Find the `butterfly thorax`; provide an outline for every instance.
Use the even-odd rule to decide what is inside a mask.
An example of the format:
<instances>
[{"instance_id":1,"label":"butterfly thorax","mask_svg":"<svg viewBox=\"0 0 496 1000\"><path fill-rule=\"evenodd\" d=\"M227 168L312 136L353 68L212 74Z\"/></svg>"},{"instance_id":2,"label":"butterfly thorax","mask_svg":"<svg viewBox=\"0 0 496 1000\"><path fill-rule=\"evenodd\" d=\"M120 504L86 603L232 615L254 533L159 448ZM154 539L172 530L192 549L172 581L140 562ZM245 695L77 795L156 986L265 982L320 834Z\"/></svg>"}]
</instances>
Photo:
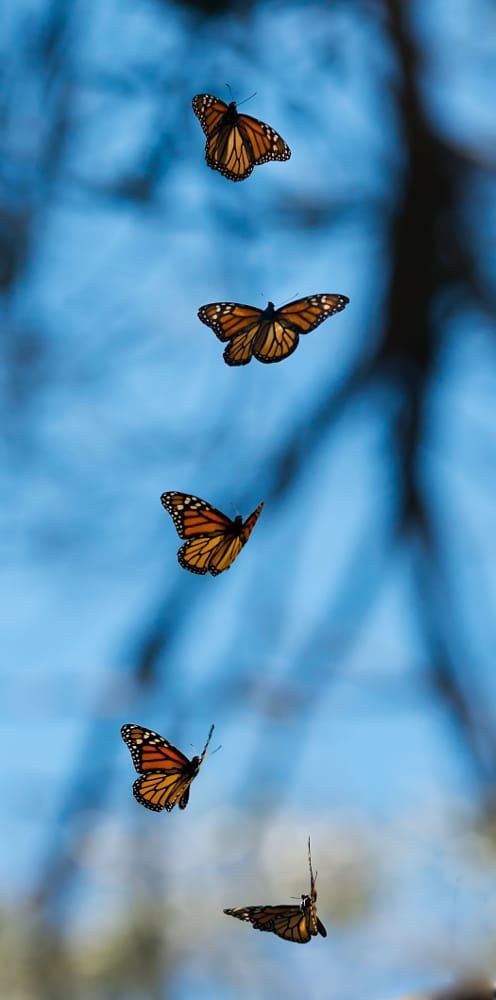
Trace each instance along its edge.
<instances>
[{"instance_id":1,"label":"butterfly thorax","mask_svg":"<svg viewBox=\"0 0 496 1000\"><path fill-rule=\"evenodd\" d=\"M237 515L233 521L233 535L238 536L242 534L243 524L243 519L241 515Z\"/></svg>"},{"instance_id":2,"label":"butterfly thorax","mask_svg":"<svg viewBox=\"0 0 496 1000\"><path fill-rule=\"evenodd\" d=\"M200 769L200 757L195 755L191 760L190 765L191 771L194 777L197 775Z\"/></svg>"},{"instance_id":3,"label":"butterfly thorax","mask_svg":"<svg viewBox=\"0 0 496 1000\"><path fill-rule=\"evenodd\" d=\"M226 111L223 116L222 121L222 125L235 125L239 117L237 110L236 102L233 101L229 103Z\"/></svg>"},{"instance_id":4,"label":"butterfly thorax","mask_svg":"<svg viewBox=\"0 0 496 1000\"><path fill-rule=\"evenodd\" d=\"M263 313L263 319L271 320L273 317L276 310L273 302L269 301L267 306Z\"/></svg>"}]
</instances>

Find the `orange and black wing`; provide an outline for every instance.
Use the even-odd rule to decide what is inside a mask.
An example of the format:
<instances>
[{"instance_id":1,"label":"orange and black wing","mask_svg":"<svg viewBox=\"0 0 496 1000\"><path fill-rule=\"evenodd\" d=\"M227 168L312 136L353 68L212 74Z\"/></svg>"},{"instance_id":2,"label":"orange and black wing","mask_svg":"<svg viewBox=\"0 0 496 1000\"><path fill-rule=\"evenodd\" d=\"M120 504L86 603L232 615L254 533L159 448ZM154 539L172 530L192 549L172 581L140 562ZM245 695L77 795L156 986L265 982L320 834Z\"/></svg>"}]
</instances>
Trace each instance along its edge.
<instances>
[{"instance_id":1,"label":"orange and black wing","mask_svg":"<svg viewBox=\"0 0 496 1000\"><path fill-rule=\"evenodd\" d=\"M227 516L204 500L190 494L174 491L169 491L161 494L161 503L172 518L178 534L181 539L189 539L198 536L210 536L226 534L233 523Z\"/></svg>"},{"instance_id":2,"label":"orange and black wing","mask_svg":"<svg viewBox=\"0 0 496 1000\"><path fill-rule=\"evenodd\" d=\"M161 771L157 773L150 773L137 779L133 785L133 794L138 803L151 810L159 812L165 809L170 812L177 804L182 811L189 802L190 785L194 775L172 774L165 774Z\"/></svg>"},{"instance_id":3,"label":"orange and black wing","mask_svg":"<svg viewBox=\"0 0 496 1000\"><path fill-rule=\"evenodd\" d=\"M122 738L130 750L135 769L142 775L134 782L133 793L138 802L147 808L158 812L165 808L169 812L177 803L182 810L187 804L189 796L189 787L198 770L198 764L189 760L183 753L158 734L139 725L127 724L121 727Z\"/></svg>"},{"instance_id":4,"label":"orange and black wing","mask_svg":"<svg viewBox=\"0 0 496 1000\"><path fill-rule=\"evenodd\" d=\"M208 304L201 307L198 312L199 319L213 330L218 339L229 344L224 353L224 359L228 365L245 365L251 360L254 342L260 330L262 310L247 305L229 302L221 302Z\"/></svg>"},{"instance_id":5,"label":"orange and black wing","mask_svg":"<svg viewBox=\"0 0 496 1000\"><path fill-rule=\"evenodd\" d=\"M345 308L349 300L346 296L335 294L321 294L306 297L287 304L274 312L273 319L262 324L253 344L253 355L262 363L272 363L280 361L292 354L297 348L300 334L308 334L326 319Z\"/></svg>"},{"instance_id":6,"label":"orange and black wing","mask_svg":"<svg viewBox=\"0 0 496 1000\"><path fill-rule=\"evenodd\" d=\"M239 129L246 143L250 144L254 166L271 161L285 161L290 159L291 151L284 139L269 125L253 117L243 114L239 116Z\"/></svg>"},{"instance_id":7,"label":"orange and black wing","mask_svg":"<svg viewBox=\"0 0 496 1000\"><path fill-rule=\"evenodd\" d=\"M271 932L284 939L297 943L307 943L312 936L305 911L298 905L282 905L280 906L254 906L226 909L222 912L244 921L249 921L256 930Z\"/></svg>"},{"instance_id":8,"label":"orange and black wing","mask_svg":"<svg viewBox=\"0 0 496 1000\"><path fill-rule=\"evenodd\" d=\"M175 492L169 492L162 495L161 502L172 517L180 537L186 539L185 544L178 550L178 560L183 568L202 576L209 572L214 576L230 568L247 540L263 506L262 502L238 530L232 520L210 505L194 496Z\"/></svg>"},{"instance_id":9,"label":"orange and black wing","mask_svg":"<svg viewBox=\"0 0 496 1000\"><path fill-rule=\"evenodd\" d=\"M219 126L228 109L227 104L220 99L210 94L201 94L194 97L192 101L193 110L199 121L204 132L208 138L212 135Z\"/></svg>"},{"instance_id":10,"label":"orange and black wing","mask_svg":"<svg viewBox=\"0 0 496 1000\"><path fill-rule=\"evenodd\" d=\"M329 317L343 310L349 302L349 298L344 295L336 293L332 294L318 294L304 297L289 303L277 310L277 315L286 322L291 324L299 333L304 334L308 333Z\"/></svg>"},{"instance_id":11,"label":"orange and black wing","mask_svg":"<svg viewBox=\"0 0 496 1000\"><path fill-rule=\"evenodd\" d=\"M209 570L212 575L216 575L230 568L232 564L249 538L251 533L264 505L263 500L242 525L240 533L226 537L212 554L209 563Z\"/></svg>"},{"instance_id":12,"label":"orange and black wing","mask_svg":"<svg viewBox=\"0 0 496 1000\"><path fill-rule=\"evenodd\" d=\"M244 180L251 174L255 165L249 143L245 140L239 124L227 122L219 127L207 141L205 155L208 166L218 171L228 179L237 182Z\"/></svg>"}]
</instances>

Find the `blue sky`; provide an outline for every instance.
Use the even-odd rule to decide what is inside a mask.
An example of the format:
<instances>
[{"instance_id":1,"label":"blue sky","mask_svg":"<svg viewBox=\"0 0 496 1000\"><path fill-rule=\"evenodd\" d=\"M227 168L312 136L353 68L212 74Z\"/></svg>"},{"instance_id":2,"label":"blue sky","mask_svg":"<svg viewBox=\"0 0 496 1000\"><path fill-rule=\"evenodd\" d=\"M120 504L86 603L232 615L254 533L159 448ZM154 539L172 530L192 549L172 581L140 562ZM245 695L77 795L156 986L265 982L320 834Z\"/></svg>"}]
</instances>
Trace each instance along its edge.
<instances>
[{"instance_id":1,"label":"blue sky","mask_svg":"<svg viewBox=\"0 0 496 1000\"><path fill-rule=\"evenodd\" d=\"M158 499L165 489L191 490L233 514L247 513L272 490L274 464L286 438L371 350L380 330L389 274L388 229L404 160L391 89L396 72L380 19L358 15L355 5L262 4L245 19L197 20L186 8L105 1L91 9L74 3L63 50L62 75L71 82L71 128L56 176L38 212L34 256L10 304L8 324L37 332L41 350L29 390L10 412L13 450L7 452L1 592L5 614L3 671L4 736L16 754L6 754L2 822L9 848L0 870L6 900L36 887L46 858L85 824L70 790L83 747L92 733L86 781L109 780L108 798L97 818L87 817L91 859L66 902L74 932L89 934L88 901L98 897L101 922L113 922L137 829L154 851L169 838L168 893L180 910L181 896L207 916L227 904L263 902L264 886L287 897L306 889L305 842L312 831L324 906L332 911L333 881L373 852L379 889L358 920L336 924L327 941L296 955L278 950L280 942L222 923L178 964L170 996L248 996L251 962L291 997L315 970L328 980L311 995L351 999L365 984L378 1000L442 972L484 957L493 945L494 907L470 828L473 804L471 778L449 726L420 683L427 652L419 626L413 550L394 549L390 535L397 490L391 459L390 417L397 403L386 388L360 397L338 417L281 501L267 503L248 545L230 572L216 579L188 577L175 561L179 540ZM483 707L494 720L494 396L496 372L491 326L477 312L464 312L439 331L444 343L432 388L423 464L458 613L450 628L488 699ZM494 146L491 11L481 0L477 19L468 3L417 5L415 23L426 57L426 103L440 132L483 158ZM264 305L319 291L340 292L350 297L350 307L306 338L284 364L231 369L223 364L221 344L195 317L201 303L226 299ZM206 763L184 816L141 815L130 795L133 773L118 731L124 721L143 721L183 747L202 746L212 720L223 749ZM274 124L294 150L290 162L259 167L245 184L233 185L204 165L202 132L189 107L193 93L210 90L226 97L226 80L238 99L258 91L244 110ZM35 164L44 128L43 90L37 86L28 32L27 51L7 60L6 79L31 83L18 128L10 132L12 162ZM149 690L140 690L134 679L136 642L173 593L182 619ZM164 153L152 197L144 203L114 196L116 181L139 178L140 165L161 141ZM491 192L484 178L465 194L481 206L481 240L491 243ZM285 841L295 875L286 891L273 872ZM98 850L118 844L115 878L103 879ZM238 862L231 871L226 845L246 825ZM240 950L220 981L212 970L226 948ZM494 280L494 254L489 247L486 266L488 288ZM236 968L242 976L239 995L229 983ZM314 211L326 213L324 225L308 224ZM184 844L191 863L177 862Z\"/></svg>"}]
</instances>

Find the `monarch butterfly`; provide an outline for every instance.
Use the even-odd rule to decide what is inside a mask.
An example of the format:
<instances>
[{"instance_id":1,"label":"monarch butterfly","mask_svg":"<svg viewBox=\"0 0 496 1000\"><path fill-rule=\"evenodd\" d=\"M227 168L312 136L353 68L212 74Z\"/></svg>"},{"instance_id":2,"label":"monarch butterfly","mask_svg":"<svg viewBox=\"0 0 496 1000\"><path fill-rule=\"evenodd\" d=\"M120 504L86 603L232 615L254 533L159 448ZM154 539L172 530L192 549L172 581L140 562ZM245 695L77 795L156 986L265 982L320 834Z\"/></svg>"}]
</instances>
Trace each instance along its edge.
<instances>
[{"instance_id":1,"label":"monarch butterfly","mask_svg":"<svg viewBox=\"0 0 496 1000\"><path fill-rule=\"evenodd\" d=\"M178 551L178 561L182 567L194 573L204 575L209 571L214 576L228 569L236 558L247 541L264 505L263 500L244 522L241 515L232 520L213 506L195 496L179 492L164 492L161 497L161 503L173 519L179 537L187 541Z\"/></svg>"},{"instance_id":2,"label":"monarch butterfly","mask_svg":"<svg viewBox=\"0 0 496 1000\"><path fill-rule=\"evenodd\" d=\"M332 315L343 310L350 300L346 296L339 294L316 294L293 301L277 309L271 301L264 310L246 305L230 302L211 303L201 307L198 312L199 319L213 330L220 341L229 343L223 355L226 364L232 366L248 364L253 356L262 362L268 364L280 361L292 354L297 348L300 334L307 334Z\"/></svg>"},{"instance_id":3,"label":"monarch butterfly","mask_svg":"<svg viewBox=\"0 0 496 1000\"><path fill-rule=\"evenodd\" d=\"M291 151L286 143L276 131L263 122L253 117L238 113L236 102L232 101L228 105L217 97L207 94L200 94L193 98L192 107L207 137L205 153L207 163L211 168L219 171L227 178L234 181L244 180L252 173L254 166L273 160L289 160Z\"/></svg>"},{"instance_id":4,"label":"monarch butterfly","mask_svg":"<svg viewBox=\"0 0 496 1000\"><path fill-rule=\"evenodd\" d=\"M194 756L190 761L184 754L156 732L134 724L126 724L121 727L121 736L130 750L135 769L142 775L133 783L133 793L136 800L148 809L159 812L164 809L171 811L177 803L182 811L189 801L190 786L200 769L214 730L214 725L211 726L205 746L200 756Z\"/></svg>"},{"instance_id":5,"label":"monarch butterfly","mask_svg":"<svg viewBox=\"0 0 496 1000\"><path fill-rule=\"evenodd\" d=\"M255 929L271 932L286 940L298 943L306 943L314 936L320 935L326 937L327 931L318 917L316 908L317 892L315 887L317 872L313 875L309 837L308 842L308 855L310 874L310 894L301 894L301 904L273 906L253 906L224 909L224 913L245 921L249 921Z\"/></svg>"}]
</instances>

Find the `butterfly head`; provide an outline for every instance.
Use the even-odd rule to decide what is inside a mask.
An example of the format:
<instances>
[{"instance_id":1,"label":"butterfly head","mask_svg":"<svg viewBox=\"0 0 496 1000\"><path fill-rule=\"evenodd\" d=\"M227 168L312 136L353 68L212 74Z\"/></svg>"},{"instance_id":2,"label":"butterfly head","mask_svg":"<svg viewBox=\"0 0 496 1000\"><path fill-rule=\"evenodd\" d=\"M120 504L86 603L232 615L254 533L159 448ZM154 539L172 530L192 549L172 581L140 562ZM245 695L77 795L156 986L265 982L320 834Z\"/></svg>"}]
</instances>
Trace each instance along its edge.
<instances>
[{"instance_id":1,"label":"butterfly head","mask_svg":"<svg viewBox=\"0 0 496 1000\"><path fill-rule=\"evenodd\" d=\"M301 894L301 902L300 907L302 911L303 912L304 912L310 908L311 904L311 897L307 894Z\"/></svg>"},{"instance_id":2,"label":"butterfly head","mask_svg":"<svg viewBox=\"0 0 496 1000\"><path fill-rule=\"evenodd\" d=\"M234 124L238 118L237 105L236 101L231 101L228 105L223 120L224 124L230 123Z\"/></svg>"},{"instance_id":3,"label":"butterfly head","mask_svg":"<svg viewBox=\"0 0 496 1000\"><path fill-rule=\"evenodd\" d=\"M265 310L264 311L264 318L271 318L273 315L275 311L275 306L273 302L269 301Z\"/></svg>"},{"instance_id":4,"label":"butterfly head","mask_svg":"<svg viewBox=\"0 0 496 1000\"><path fill-rule=\"evenodd\" d=\"M237 515L233 521L233 530L236 535L240 535L242 533L243 523L243 519L241 515Z\"/></svg>"}]
</instances>

